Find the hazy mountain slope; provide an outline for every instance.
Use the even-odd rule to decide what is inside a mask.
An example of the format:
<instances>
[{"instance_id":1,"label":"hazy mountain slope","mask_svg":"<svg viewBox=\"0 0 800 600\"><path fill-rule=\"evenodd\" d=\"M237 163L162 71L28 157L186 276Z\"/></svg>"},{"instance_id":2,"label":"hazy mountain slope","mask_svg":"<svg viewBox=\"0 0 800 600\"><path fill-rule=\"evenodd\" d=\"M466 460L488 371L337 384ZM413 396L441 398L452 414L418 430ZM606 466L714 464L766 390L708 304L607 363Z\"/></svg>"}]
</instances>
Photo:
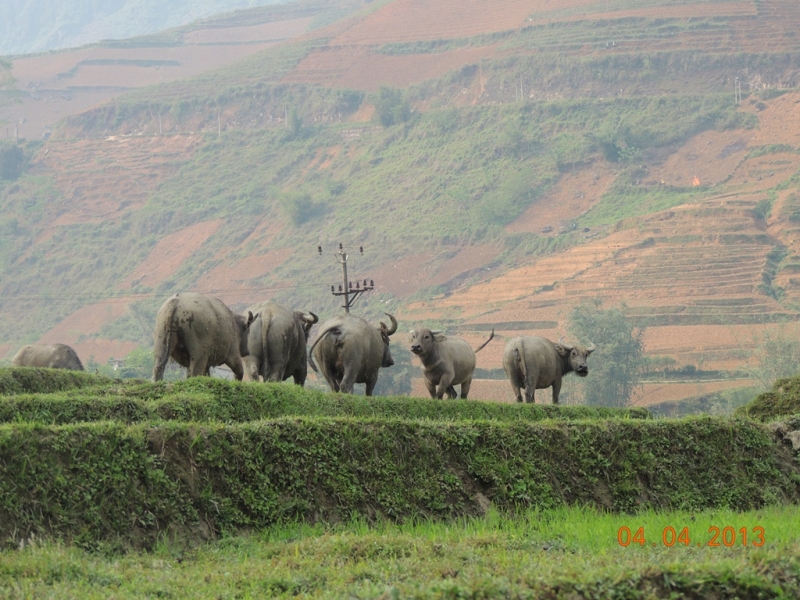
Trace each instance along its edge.
<instances>
[{"instance_id":1,"label":"hazy mountain slope","mask_svg":"<svg viewBox=\"0 0 800 600\"><path fill-rule=\"evenodd\" d=\"M790 30L800 15L784 0L748 2L584 2L585 13L565 10L546 23L524 20L513 29L498 30L497 20L451 22L436 40L431 17L416 43L408 32L386 44L368 31L399 31L414 19L414 8L456 11L448 4L397 1L371 5L342 20L220 70L129 94L107 105L65 120L36 154L26 174L0 189L3 225L0 331L10 345L32 339L71 341L98 359L126 353L131 344L148 344L155 309L172 291L193 289L216 294L237 307L268 296L325 315L338 310L329 288L341 278L331 253L341 241L355 250L350 275L375 279L376 291L360 302L359 313L375 316L390 309L410 323L439 323L477 341L494 324L505 338L520 330L562 334L569 310L587 299L626 305L628 314L647 329L653 350L682 364L705 362L733 371L742 366L756 334L798 316L800 248L795 247L800 124L795 123L798 96L773 89L798 84L800 49ZM480 354L480 367L496 369L500 343ZM738 76L743 88L742 102L735 102L732 85ZM490 14L494 3L474 3Z\"/></svg>"},{"instance_id":2,"label":"hazy mountain slope","mask_svg":"<svg viewBox=\"0 0 800 600\"><path fill-rule=\"evenodd\" d=\"M120 39L153 33L181 25L222 12L280 2L282 0L174 0L167 2L148 0L6 0L0 4L0 55L15 55L84 45L107 39Z\"/></svg>"}]
</instances>

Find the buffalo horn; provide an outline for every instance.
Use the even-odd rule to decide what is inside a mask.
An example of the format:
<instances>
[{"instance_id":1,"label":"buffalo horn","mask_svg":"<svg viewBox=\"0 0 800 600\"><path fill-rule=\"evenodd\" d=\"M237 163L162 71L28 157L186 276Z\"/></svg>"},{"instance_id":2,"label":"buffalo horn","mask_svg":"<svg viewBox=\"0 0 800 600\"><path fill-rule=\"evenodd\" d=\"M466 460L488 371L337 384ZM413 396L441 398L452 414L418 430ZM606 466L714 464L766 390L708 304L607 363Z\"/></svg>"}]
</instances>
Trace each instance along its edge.
<instances>
[{"instance_id":1,"label":"buffalo horn","mask_svg":"<svg viewBox=\"0 0 800 600\"><path fill-rule=\"evenodd\" d=\"M391 328L387 330L387 335L390 336L394 334L397 331L398 325L397 321L394 316L388 313L385 313L389 318L391 320L392 326Z\"/></svg>"},{"instance_id":2,"label":"buffalo horn","mask_svg":"<svg viewBox=\"0 0 800 600\"><path fill-rule=\"evenodd\" d=\"M311 317L306 317L306 321L313 325L319 321L319 317L314 313L310 311L309 310L308 314Z\"/></svg>"},{"instance_id":3,"label":"buffalo horn","mask_svg":"<svg viewBox=\"0 0 800 600\"><path fill-rule=\"evenodd\" d=\"M590 353L596 350L596 346L594 343L590 342L589 346L586 349L587 352Z\"/></svg>"},{"instance_id":4,"label":"buffalo horn","mask_svg":"<svg viewBox=\"0 0 800 600\"><path fill-rule=\"evenodd\" d=\"M565 349L570 350L574 347L572 346L571 346L564 342L564 338L562 335L558 340L558 344L562 345Z\"/></svg>"}]
</instances>

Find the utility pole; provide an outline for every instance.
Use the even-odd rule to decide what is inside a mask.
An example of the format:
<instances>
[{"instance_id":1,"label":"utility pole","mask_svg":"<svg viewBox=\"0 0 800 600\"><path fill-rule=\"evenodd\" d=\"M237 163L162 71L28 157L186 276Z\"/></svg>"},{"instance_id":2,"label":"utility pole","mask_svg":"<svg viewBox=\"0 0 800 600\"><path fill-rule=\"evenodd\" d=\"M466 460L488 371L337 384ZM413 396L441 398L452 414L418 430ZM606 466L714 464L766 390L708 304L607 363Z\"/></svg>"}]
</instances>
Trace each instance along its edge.
<instances>
[{"instance_id":1,"label":"utility pole","mask_svg":"<svg viewBox=\"0 0 800 600\"><path fill-rule=\"evenodd\" d=\"M338 252L334 255L342 267L342 283L338 287L338 292L333 284L331 287L331 293L335 296L344 296L346 302L342 305L346 312L350 313L350 308L361 294L374 289L374 280L363 279L363 286L361 281L356 281L354 287L353 282L348 280L347 265L348 255L340 242ZM322 246L318 246L318 253L322 256ZM363 256L363 246L359 246L359 251Z\"/></svg>"},{"instance_id":2,"label":"utility pole","mask_svg":"<svg viewBox=\"0 0 800 600\"><path fill-rule=\"evenodd\" d=\"M736 104L740 104L742 99L741 90L741 83L738 76L736 76L734 84L735 100Z\"/></svg>"}]
</instances>

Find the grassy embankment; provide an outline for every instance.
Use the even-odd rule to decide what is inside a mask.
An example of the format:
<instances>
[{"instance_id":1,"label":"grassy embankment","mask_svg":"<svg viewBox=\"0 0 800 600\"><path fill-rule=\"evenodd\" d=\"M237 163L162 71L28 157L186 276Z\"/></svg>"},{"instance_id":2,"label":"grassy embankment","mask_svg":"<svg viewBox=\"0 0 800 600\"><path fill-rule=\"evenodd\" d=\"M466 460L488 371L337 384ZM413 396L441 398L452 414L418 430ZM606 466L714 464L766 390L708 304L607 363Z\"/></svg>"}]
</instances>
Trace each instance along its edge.
<instances>
[{"instance_id":1,"label":"grassy embankment","mask_svg":"<svg viewBox=\"0 0 800 600\"><path fill-rule=\"evenodd\" d=\"M3 421L0 433L0 538L15 543L33 536L61 538L83 546L112 548L151 547L164 536L186 544L227 534L294 521L345 522L355 517L370 520L447 519L484 513L489 506L510 512L578 505L621 511L721 508L749 509L800 499L800 476L790 450L774 439L770 429L747 421L706 418L653 421L640 411L567 407L553 407L338 396L305 391L290 385L244 384L204 378L170 384L113 381L84 374L30 370L4 371Z\"/></svg>"},{"instance_id":2,"label":"grassy embankment","mask_svg":"<svg viewBox=\"0 0 800 600\"><path fill-rule=\"evenodd\" d=\"M0 540L0 595L11 598L40 597L83 598L183 597L214 598L222 596L417 597L646 598L730 596L753 598L796 596L800 564L798 508L783 503L800 501L800 468L790 450L763 425L728 419L651 420L643 411L359 397L309 392L290 385L244 384L204 378L156 385L136 380L114 380L83 373L30 369L0 370ZM627 544L626 526L634 537L642 526L645 541Z\"/></svg>"}]
</instances>

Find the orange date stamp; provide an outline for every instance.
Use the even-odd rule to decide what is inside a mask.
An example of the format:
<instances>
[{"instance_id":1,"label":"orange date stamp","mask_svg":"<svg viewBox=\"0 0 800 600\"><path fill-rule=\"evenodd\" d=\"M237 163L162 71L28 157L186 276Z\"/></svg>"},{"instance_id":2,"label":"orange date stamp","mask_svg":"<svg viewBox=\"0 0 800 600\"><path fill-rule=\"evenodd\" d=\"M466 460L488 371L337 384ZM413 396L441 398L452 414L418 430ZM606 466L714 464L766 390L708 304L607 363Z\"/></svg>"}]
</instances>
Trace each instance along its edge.
<instances>
[{"instance_id":1,"label":"orange date stamp","mask_svg":"<svg viewBox=\"0 0 800 600\"><path fill-rule=\"evenodd\" d=\"M698 540L697 534L691 533L689 527L684 527L679 531L671 526L662 528L660 538L655 541L650 537L649 541L652 546L662 545L668 547L679 545L687 546L694 545L698 546L717 547L747 546L758 547L765 546L765 531L763 527L757 526L750 528L744 527L737 529L731 526L720 527L714 526L708 528L708 532ZM623 526L618 529L617 540L620 546L627 547L634 543L643 546L648 545L648 538L645 533L644 527L640 527L633 532L628 526Z\"/></svg>"}]
</instances>

